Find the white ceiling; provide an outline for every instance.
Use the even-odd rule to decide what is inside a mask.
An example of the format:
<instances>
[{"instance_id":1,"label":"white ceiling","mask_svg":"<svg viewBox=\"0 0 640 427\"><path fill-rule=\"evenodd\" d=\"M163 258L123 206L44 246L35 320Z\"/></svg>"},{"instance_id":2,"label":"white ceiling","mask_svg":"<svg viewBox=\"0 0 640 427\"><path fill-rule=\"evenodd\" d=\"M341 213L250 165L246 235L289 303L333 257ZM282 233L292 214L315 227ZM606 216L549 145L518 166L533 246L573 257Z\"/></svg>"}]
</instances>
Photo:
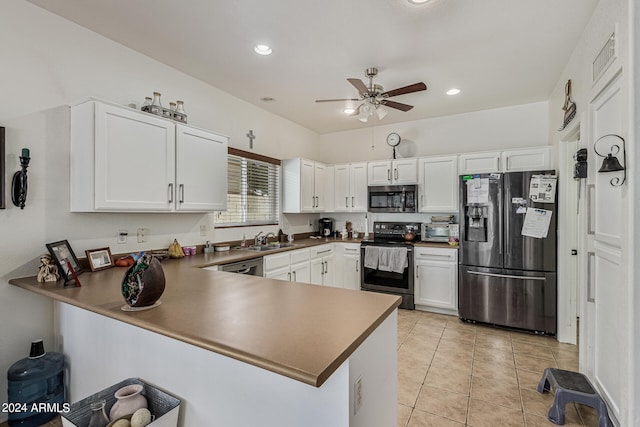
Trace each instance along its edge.
<instances>
[{"instance_id":1,"label":"white ceiling","mask_svg":"<svg viewBox=\"0 0 640 427\"><path fill-rule=\"evenodd\" d=\"M341 113L347 102L315 103L316 98L357 98L357 91L345 79L351 77L364 79L364 68L376 66L380 71L376 81L388 90L421 81L427 83L428 91L391 98L395 101L415 105L410 112L391 111L382 123L391 123L547 100L595 7L597 0L436 0L418 7L405 0L62 0L28 0L33 3L260 107L320 133L325 133L371 126ZM266 57L256 55L251 48L258 43L270 44L274 53ZM452 97L444 94L450 87L460 87L462 94ZM260 101L264 97L274 97L274 102Z\"/></svg>"}]
</instances>

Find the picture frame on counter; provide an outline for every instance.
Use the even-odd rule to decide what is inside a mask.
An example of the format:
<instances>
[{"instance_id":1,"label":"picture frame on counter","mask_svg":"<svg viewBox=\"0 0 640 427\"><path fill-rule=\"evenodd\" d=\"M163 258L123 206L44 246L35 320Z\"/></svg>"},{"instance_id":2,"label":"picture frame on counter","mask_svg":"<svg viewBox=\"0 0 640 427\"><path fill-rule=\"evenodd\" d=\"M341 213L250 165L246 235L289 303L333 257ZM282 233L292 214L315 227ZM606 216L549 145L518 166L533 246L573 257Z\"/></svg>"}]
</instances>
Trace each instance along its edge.
<instances>
[{"instance_id":1,"label":"picture frame on counter","mask_svg":"<svg viewBox=\"0 0 640 427\"><path fill-rule=\"evenodd\" d=\"M67 240L61 240L61 241L45 244L53 260L56 264L60 275L66 282L74 279L74 274L77 275L84 271L70 245Z\"/></svg>"},{"instance_id":2,"label":"picture frame on counter","mask_svg":"<svg viewBox=\"0 0 640 427\"><path fill-rule=\"evenodd\" d=\"M114 263L112 255L109 247L101 248L84 251L90 268L92 272L102 270L113 267Z\"/></svg>"}]
</instances>

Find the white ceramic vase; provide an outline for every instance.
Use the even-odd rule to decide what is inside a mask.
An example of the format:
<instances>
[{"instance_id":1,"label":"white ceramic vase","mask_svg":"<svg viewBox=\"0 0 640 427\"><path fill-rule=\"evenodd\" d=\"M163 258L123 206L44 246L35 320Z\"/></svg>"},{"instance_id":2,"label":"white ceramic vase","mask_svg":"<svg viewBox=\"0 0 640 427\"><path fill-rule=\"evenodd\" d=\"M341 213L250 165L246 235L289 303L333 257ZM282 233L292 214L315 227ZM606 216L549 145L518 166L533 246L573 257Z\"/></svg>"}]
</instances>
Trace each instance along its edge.
<instances>
[{"instance_id":1,"label":"white ceramic vase","mask_svg":"<svg viewBox=\"0 0 640 427\"><path fill-rule=\"evenodd\" d=\"M139 384L133 384L121 388L115 392L116 403L112 407L109 414L109 419L112 421L116 420L121 417L127 415L132 414L137 410L141 408L147 408L147 400L141 393L143 389L143 386Z\"/></svg>"}]
</instances>

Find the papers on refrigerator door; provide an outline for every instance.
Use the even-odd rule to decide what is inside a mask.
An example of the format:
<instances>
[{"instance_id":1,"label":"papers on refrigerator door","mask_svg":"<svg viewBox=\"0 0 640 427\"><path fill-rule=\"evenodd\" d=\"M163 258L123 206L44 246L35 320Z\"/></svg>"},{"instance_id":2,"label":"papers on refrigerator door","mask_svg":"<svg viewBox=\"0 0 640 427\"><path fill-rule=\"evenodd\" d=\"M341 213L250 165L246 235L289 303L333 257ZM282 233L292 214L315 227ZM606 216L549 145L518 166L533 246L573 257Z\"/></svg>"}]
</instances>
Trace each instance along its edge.
<instances>
[{"instance_id":1,"label":"papers on refrigerator door","mask_svg":"<svg viewBox=\"0 0 640 427\"><path fill-rule=\"evenodd\" d=\"M489 178L473 178L473 179L466 181L467 189L467 203L470 204L474 203L483 204L488 204L489 200Z\"/></svg>"},{"instance_id":2,"label":"papers on refrigerator door","mask_svg":"<svg viewBox=\"0 0 640 427\"><path fill-rule=\"evenodd\" d=\"M553 211L549 210L539 209L529 207L526 212L521 234L525 236L536 238L545 238L547 237L552 215Z\"/></svg>"},{"instance_id":3,"label":"papers on refrigerator door","mask_svg":"<svg viewBox=\"0 0 640 427\"><path fill-rule=\"evenodd\" d=\"M530 182L529 192L529 196L532 201L542 203L555 203L555 198L557 182L557 175L533 175Z\"/></svg>"}]
</instances>

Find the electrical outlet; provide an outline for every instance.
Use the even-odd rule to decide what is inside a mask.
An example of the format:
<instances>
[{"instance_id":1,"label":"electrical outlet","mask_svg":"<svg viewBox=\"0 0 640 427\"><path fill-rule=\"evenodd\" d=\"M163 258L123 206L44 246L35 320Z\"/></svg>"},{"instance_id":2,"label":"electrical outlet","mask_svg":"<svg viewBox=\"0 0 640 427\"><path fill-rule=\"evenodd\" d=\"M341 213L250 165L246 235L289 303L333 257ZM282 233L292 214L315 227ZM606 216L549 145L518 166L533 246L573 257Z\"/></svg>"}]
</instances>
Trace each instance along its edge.
<instances>
[{"instance_id":1,"label":"electrical outlet","mask_svg":"<svg viewBox=\"0 0 640 427\"><path fill-rule=\"evenodd\" d=\"M128 232L126 229L122 229L118 231L117 238L117 243L119 244L123 244L127 243Z\"/></svg>"},{"instance_id":2,"label":"electrical outlet","mask_svg":"<svg viewBox=\"0 0 640 427\"><path fill-rule=\"evenodd\" d=\"M363 397L362 392L363 394L362 385L362 377L360 376L355 380L354 385L354 415L356 415L361 407L362 405Z\"/></svg>"},{"instance_id":3,"label":"electrical outlet","mask_svg":"<svg viewBox=\"0 0 640 427\"><path fill-rule=\"evenodd\" d=\"M208 226L204 224L203 224L201 225L200 226L200 236L207 236L208 228Z\"/></svg>"},{"instance_id":4,"label":"electrical outlet","mask_svg":"<svg viewBox=\"0 0 640 427\"><path fill-rule=\"evenodd\" d=\"M142 243L147 242L147 237L149 233L149 230L146 228L138 228L137 231L137 241L138 243Z\"/></svg>"}]
</instances>

